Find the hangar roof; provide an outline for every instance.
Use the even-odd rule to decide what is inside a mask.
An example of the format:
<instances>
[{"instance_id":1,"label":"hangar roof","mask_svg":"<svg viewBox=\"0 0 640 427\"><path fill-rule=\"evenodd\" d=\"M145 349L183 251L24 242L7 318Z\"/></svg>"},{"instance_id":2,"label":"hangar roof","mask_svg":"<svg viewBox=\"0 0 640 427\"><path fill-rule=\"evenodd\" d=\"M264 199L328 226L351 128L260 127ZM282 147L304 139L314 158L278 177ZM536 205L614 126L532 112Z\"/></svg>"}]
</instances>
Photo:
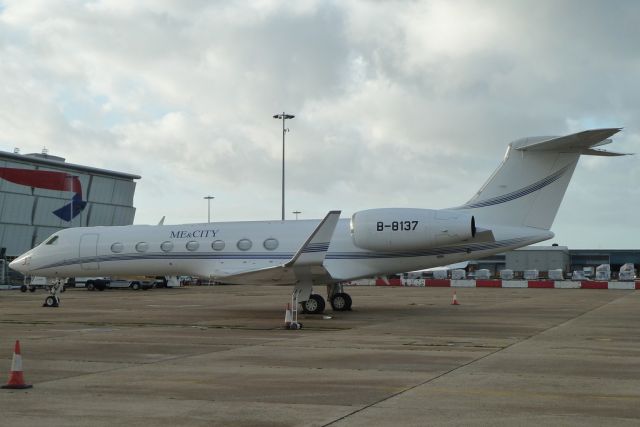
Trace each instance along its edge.
<instances>
[{"instance_id":1,"label":"hangar roof","mask_svg":"<svg viewBox=\"0 0 640 427\"><path fill-rule=\"evenodd\" d=\"M0 160L6 160L24 162L46 166L64 167L64 168L92 174L98 174L134 180L135 179L141 179L140 175L131 174L93 167L75 164L66 162L64 158L59 157L46 154L28 154L26 155L0 151Z\"/></svg>"}]
</instances>

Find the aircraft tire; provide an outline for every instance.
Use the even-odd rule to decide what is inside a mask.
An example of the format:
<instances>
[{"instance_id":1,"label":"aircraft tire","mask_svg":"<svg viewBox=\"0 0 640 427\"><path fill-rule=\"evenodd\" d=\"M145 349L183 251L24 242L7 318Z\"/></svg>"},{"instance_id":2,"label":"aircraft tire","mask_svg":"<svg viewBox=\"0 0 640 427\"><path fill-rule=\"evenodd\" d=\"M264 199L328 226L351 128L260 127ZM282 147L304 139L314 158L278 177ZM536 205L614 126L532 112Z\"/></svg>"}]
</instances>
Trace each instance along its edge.
<instances>
[{"instance_id":1,"label":"aircraft tire","mask_svg":"<svg viewBox=\"0 0 640 427\"><path fill-rule=\"evenodd\" d=\"M323 313L326 305L324 298L320 295L316 294L312 294L306 302L302 302L303 312L311 314L319 314Z\"/></svg>"},{"instance_id":2,"label":"aircraft tire","mask_svg":"<svg viewBox=\"0 0 640 427\"><path fill-rule=\"evenodd\" d=\"M44 305L47 307L55 307L58 305L55 297L53 296L50 296L46 297Z\"/></svg>"},{"instance_id":3,"label":"aircraft tire","mask_svg":"<svg viewBox=\"0 0 640 427\"><path fill-rule=\"evenodd\" d=\"M351 309L352 303L352 299L348 294L344 293L338 293L333 296L330 302L332 307L334 311L347 311Z\"/></svg>"},{"instance_id":4,"label":"aircraft tire","mask_svg":"<svg viewBox=\"0 0 640 427\"><path fill-rule=\"evenodd\" d=\"M351 311L352 307L352 299L350 295L346 293L345 294L347 301L347 307L346 309L347 311Z\"/></svg>"}]
</instances>

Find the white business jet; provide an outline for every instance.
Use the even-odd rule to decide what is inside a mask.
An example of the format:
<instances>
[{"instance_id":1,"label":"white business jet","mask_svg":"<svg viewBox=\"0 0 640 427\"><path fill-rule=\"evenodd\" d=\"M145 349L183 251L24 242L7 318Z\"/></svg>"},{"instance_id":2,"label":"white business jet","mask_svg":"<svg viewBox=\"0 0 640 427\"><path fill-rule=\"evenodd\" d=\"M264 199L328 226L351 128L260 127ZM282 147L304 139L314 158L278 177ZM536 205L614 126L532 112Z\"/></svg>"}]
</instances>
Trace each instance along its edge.
<instances>
[{"instance_id":1,"label":"white business jet","mask_svg":"<svg viewBox=\"0 0 640 427\"><path fill-rule=\"evenodd\" d=\"M304 312L321 313L325 307L325 298L313 292L313 285L327 285L329 302L335 311L350 310L353 299L343 290L342 283L354 279L417 270L485 257L549 239L554 236L550 229L580 155L613 156L625 155L593 148L612 142L609 138L621 128L591 130L560 137L531 137L509 143L503 162L474 196L466 204L446 209L396 208L369 209L357 212L348 219L339 219L340 211L330 211L323 220L229 222L176 225L140 225L70 228L55 233L42 243L13 261L10 267L24 274L60 278L80 276L167 275L192 275L232 284L269 284L292 285Z\"/></svg>"}]
</instances>

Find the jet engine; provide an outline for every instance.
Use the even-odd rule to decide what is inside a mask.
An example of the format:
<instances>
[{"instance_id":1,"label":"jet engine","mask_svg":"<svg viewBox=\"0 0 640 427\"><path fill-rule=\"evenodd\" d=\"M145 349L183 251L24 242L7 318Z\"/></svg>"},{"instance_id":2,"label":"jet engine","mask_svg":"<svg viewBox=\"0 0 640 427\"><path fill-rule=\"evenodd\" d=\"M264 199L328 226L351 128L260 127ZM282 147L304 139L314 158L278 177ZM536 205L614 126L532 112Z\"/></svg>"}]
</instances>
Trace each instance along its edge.
<instances>
[{"instance_id":1,"label":"jet engine","mask_svg":"<svg viewBox=\"0 0 640 427\"><path fill-rule=\"evenodd\" d=\"M473 216L462 212L447 210L415 209L409 208L384 208L359 211L354 214L351 219L351 234L354 245L360 248L375 251L399 251L418 250L456 243L471 239L475 236L476 232L475 220Z\"/></svg>"}]
</instances>

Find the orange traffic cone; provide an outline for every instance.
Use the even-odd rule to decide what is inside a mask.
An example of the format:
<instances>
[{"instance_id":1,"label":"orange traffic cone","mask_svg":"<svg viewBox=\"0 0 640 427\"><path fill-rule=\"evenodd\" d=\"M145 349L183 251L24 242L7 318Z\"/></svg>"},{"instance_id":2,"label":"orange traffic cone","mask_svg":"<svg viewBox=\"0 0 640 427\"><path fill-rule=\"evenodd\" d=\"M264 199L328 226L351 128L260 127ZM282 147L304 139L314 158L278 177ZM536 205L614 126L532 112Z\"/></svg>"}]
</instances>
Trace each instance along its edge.
<instances>
[{"instance_id":1,"label":"orange traffic cone","mask_svg":"<svg viewBox=\"0 0 640 427\"><path fill-rule=\"evenodd\" d=\"M454 291L452 299L451 305L460 305L457 299L456 292L457 291Z\"/></svg>"},{"instance_id":2,"label":"orange traffic cone","mask_svg":"<svg viewBox=\"0 0 640 427\"><path fill-rule=\"evenodd\" d=\"M13 356L11 369L9 377L9 382L1 387L3 389L22 389L31 388L32 385L25 384L24 377L23 378L22 360L19 340L16 340Z\"/></svg>"}]
</instances>

